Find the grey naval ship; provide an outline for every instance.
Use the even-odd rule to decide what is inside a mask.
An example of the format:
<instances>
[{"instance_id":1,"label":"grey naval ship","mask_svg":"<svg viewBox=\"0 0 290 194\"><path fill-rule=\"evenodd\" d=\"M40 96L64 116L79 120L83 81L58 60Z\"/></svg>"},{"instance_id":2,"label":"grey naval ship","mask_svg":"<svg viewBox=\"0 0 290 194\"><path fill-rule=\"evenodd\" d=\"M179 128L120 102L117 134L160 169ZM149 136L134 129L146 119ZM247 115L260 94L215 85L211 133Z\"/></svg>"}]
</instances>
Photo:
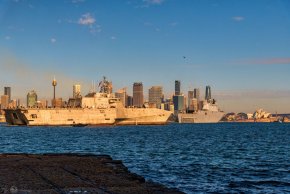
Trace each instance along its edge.
<instances>
[{"instance_id":1,"label":"grey naval ship","mask_svg":"<svg viewBox=\"0 0 290 194\"><path fill-rule=\"evenodd\" d=\"M191 103L190 102L192 108L189 108L186 113L183 112L177 113L178 121L180 123L215 123L219 122L224 115L223 111L219 110L216 100L211 98L211 90L210 86L206 86L206 89L205 100L199 101L198 99L194 98Z\"/></svg>"},{"instance_id":2,"label":"grey naval ship","mask_svg":"<svg viewBox=\"0 0 290 194\"><path fill-rule=\"evenodd\" d=\"M10 125L46 126L75 126L98 125L157 125L166 124L172 112L155 108L128 108L124 107L123 103L110 92L111 82L108 82L104 76L104 80L101 83L100 92L91 92L84 97L76 99L70 99L68 103L69 106L65 108L27 108L5 109L5 114L6 122ZM56 86L56 81L54 80L52 85Z\"/></svg>"}]
</instances>

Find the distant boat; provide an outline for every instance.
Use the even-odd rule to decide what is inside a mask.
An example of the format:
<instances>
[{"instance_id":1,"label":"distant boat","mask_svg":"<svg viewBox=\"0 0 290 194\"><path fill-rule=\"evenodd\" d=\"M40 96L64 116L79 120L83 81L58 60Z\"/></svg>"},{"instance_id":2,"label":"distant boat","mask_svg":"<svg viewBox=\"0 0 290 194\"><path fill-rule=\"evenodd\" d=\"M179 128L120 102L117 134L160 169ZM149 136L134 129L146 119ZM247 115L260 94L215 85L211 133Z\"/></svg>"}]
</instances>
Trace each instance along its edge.
<instances>
[{"instance_id":1,"label":"distant boat","mask_svg":"<svg viewBox=\"0 0 290 194\"><path fill-rule=\"evenodd\" d=\"M189 113L179 113L178 116L178 122L181 123L215 123L219 122L224 115L224 112L219 110L216 104L212 104L204 101L202 110L199 110L195 112Z\"/></svg>"},{"instance_id":2,"label":"distant boat","mask_svg":"<svg viewBox=\"0 0 290 194\"><path fill-rule=\"evenodd\" d=\"M216 123L220 121L224 115L224 112L219 110L218 105L217 107L216 101L215 99L211 99L210 95L208 96L210 97L205 97L207 98L203 101L197 102L199 101L195 100L196 105L195 106L195 111L194 111L191 113L178 113L178 122L181 123ZM210 88L208 85L207 89L209 90L208 93L210 94L211 93ZM197 106L201 106L200 108Z\"/></svg>"}]
</instances>

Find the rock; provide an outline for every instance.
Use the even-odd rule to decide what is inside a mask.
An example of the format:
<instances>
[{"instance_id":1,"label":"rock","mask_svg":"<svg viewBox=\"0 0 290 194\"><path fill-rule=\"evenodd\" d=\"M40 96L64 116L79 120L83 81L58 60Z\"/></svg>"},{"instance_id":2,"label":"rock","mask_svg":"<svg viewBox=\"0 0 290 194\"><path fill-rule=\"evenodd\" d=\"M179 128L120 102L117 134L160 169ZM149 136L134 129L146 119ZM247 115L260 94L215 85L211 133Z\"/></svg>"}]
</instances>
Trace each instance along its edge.
<instances>
[{"instance_id":1,"label":"rock","mask_svg":"<svg viewBox=\"0 0 290 194\"><path fill-rule=\"evenodd\" d=\"M71 154L0 154L0 193L105 193L103 194L111 193L118 194L124 193L128 194L133 193L167 193L172 194L183 193L174 189L170 189L158 184L150 182L146 182L144 178L136 174L129 172L127 168L123 165L122 161L114 160L109 155Z\"/></svg>"}]
</instances>

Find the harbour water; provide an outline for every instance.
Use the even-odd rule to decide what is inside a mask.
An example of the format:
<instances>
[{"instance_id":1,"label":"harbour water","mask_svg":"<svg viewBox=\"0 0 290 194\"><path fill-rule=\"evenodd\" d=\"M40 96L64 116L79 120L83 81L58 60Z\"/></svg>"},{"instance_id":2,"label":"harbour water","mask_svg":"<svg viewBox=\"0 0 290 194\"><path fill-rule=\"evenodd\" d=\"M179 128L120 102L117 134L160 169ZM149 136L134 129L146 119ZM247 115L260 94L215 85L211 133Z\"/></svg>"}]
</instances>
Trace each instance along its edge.
<instances>
[{"instance_id":1,"label":"harbour water","mask_svg":"<svg viewBox=\"0 0 290 194\"><path fill-rule=\"evenodd\" d=\"M270 123L220 123L216 124L173 124L162 126L123 126L99 127L15 127L0 125L0 153L82 153L109 154L115 159L122 160L129 170L143 176L147 179L178 189L187 193L285 193L290 192L290 124Z\"/></svg>"}]
</instances>

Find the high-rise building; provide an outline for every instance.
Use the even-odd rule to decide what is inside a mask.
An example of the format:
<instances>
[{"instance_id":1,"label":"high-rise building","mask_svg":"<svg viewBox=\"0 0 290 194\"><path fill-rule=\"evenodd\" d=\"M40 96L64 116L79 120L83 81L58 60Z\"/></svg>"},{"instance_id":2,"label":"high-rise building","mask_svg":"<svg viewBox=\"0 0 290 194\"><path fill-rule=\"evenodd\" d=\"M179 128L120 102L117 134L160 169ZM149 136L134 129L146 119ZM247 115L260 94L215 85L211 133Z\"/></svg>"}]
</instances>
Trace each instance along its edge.
<instances>
[{"instance_id":1,"label":"high-rise building","mask_svg":"<svg viewBox=\"0 0 290 194\"><path fill-rule=\"evenodd\" d=\"M125 106L130 107L134 106L133 105L133 97L128 95L127 96L127 105Z\"/></svg>"},{"instance_id":2,"label":"high-rise building","mask_svg":"<svg viewBox=\"0 0 290 194\"><path fill-rule=\"evenodd\" d=\"M4 87L4 95L7 95L8 97L8 104L11 100L11 87Z\"/></svg>"},{"instance_id":3,"label":"high-rise building","mask_svg":"<svg viewBox=\"0 0 290 194\"><path fill-rule=\"evenodd\" d=\"M173 98L174 108L174 112L177 113L184 112L184 96L182 95L174 95Z\"/></svg>"},{"instance_id":4,"label":"high-rise building","mask_svg":"<svg viewBox=\"0 0 290 194\"><path fill-rule=\"evenodd\" d=\"M135 82L133 85L133 106L138 107L142 107L144 102L143 87L143 86L142 82Z\"/></svg>"},{"instance_id":5,"label":"high-rise building","mask_svg":"<svg viewBox=\"0 0 290 194\"><path fill-rule=\"evenodd\" d=\"M126 92L126 88L121 88L123 89L119 89L116 93L115 91L115 97L120 99L120 100L124 106L127 106Z\"/></svg>"},{"instance_id":6,"label":"high-rise building","mask_svg":"<svg viewBox=\"0 0 290 194\"><path fill-rule=\"evenodd\" d=\"M209 101L210 99L211 101L211 87L210 86L206 86L205 100Z\"/></svg>"},{"instance_id":7,"label":"high-rise building","mask_svg":"<svg viewBox=\"0 0 290 194\"><path fill-rule=\"evenodd\" d=\"M188 91L188 107L187 107L190 111L190 107L192 107L192 100L194 97L194 91Z\"/></svg>"},{"instance_id":8,"label":"high-rise building","mask_svg":"<svg viewBox=\"0 0 290 194\"><path fill-rule=\"evenodd\" d=\"M28 91L27 98L27 107L36 107L37 105L37 95L35 91L33 90L29 92Z\"/></svg>"},{"instance_id":9,"label":"high-rise building","mask_svg":"<svg viewBox=\"0 0 290 194\"><path fill-rule=\"evenodd\" d=\"M1 109L5 109L8 108L9 103L8 99L9 101L9 96L7 95L2 95L1 98Z\"/></svg>"},{"instance_id":10,"label":"high-rise building","mask_svg":"<svg viewBox=\"0 0 290 194\"><path fill-rule=\"evenodd\" d=\"M81 85L77 84L76 84L74 85L73 86L73 98L80 98L81 96Z\"/></svg>"},{"instance_id":11,"label":"high-rise building","mask_svg":"<svg viewBox=\"0 0 290 194\"><path fill-rule=\"evenodd\" d=\"M180 80L175 80L175 95L180 95L181 93L181 84Z\"/></svg>"},{"instance_id":12,"label":"high-rise building","mask_svg":"<svg viewBox=\"0 0 290 194\"><path fill-rule=\"evenodd\" d=\"M200 89L199 88L195 88L194 91L194 98L196 98L199 102L200 98Z\"/></svg>"},{"instance_id":13,"label":"high-rise building","mask_svg":"<svg viewBox=\"0 0 290 194\"><path fill-rule=\"evenodd\" d=\"M163 97L162 86L152 86L149 90L149 103L155 104L156 109L157 108L160 108L161 104L163 100Z\"/></svg>"}]
</instances>

